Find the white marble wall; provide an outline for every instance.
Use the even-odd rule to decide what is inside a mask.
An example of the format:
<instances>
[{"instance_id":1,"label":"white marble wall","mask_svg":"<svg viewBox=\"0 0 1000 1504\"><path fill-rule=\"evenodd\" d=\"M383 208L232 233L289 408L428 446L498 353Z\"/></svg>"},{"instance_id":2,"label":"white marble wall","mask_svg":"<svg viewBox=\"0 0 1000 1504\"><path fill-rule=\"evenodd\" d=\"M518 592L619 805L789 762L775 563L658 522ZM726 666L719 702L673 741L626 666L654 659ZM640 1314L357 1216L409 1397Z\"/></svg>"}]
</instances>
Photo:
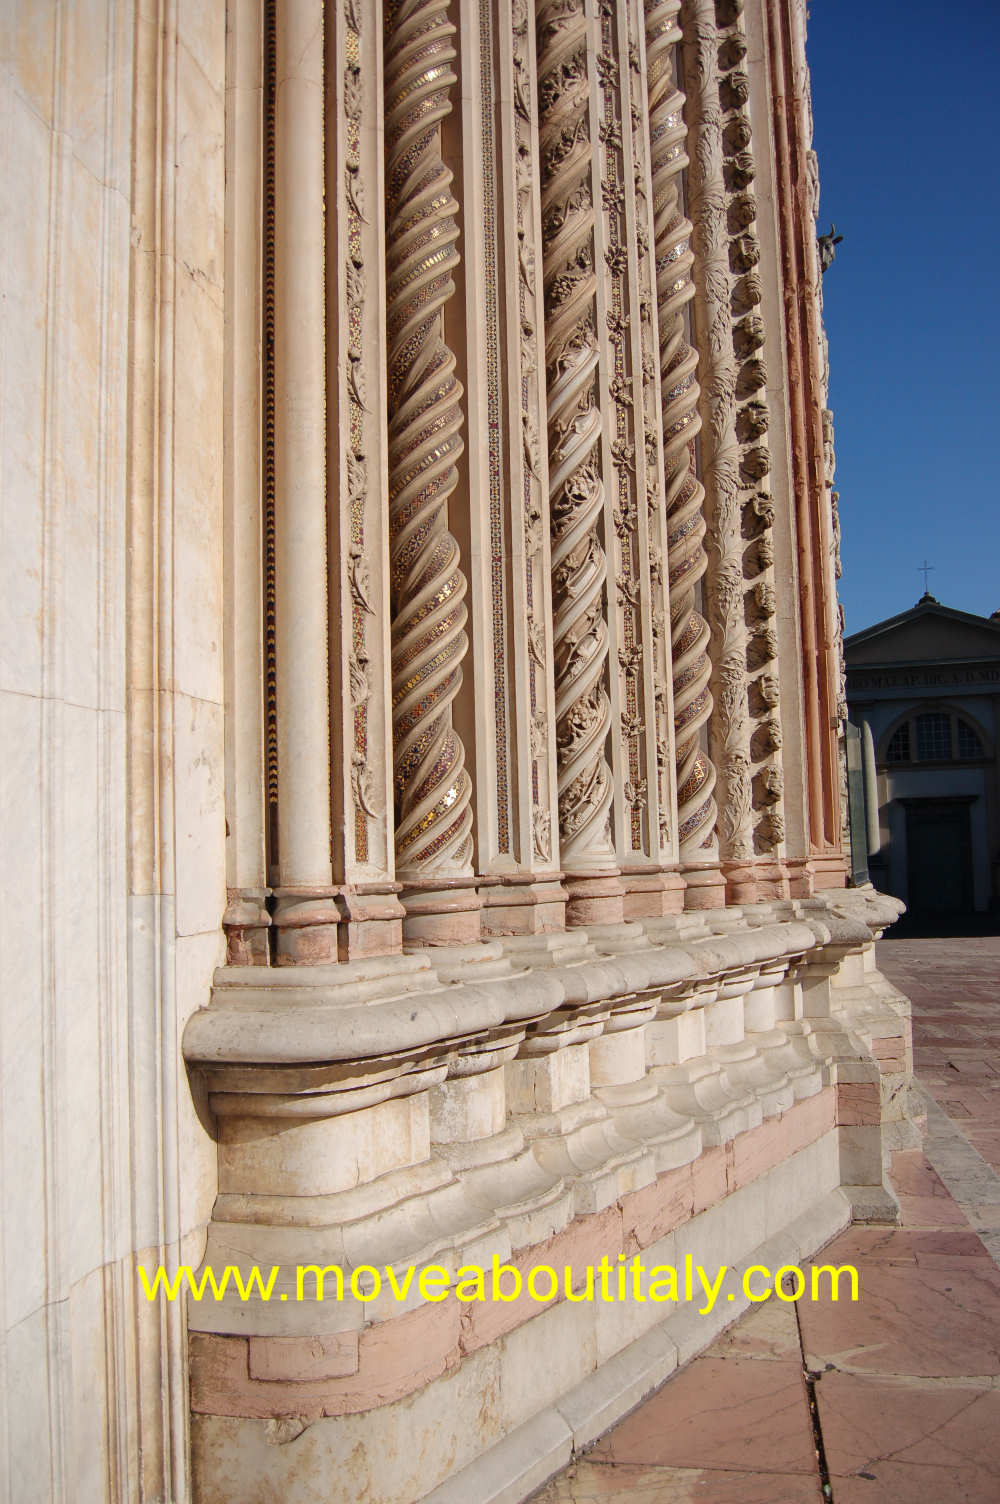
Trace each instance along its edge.
<instances>
[{"instance_id":1,"label":"white marble wall","mask_svg":"<svg viewBox=\"0 0 1000 1504\"><path fill-rule=\"evenodd\" d=\"M224 902L222 783L221 480L223 102L223 8L86 0L60 6L35 0L4 6L0 119L3 123L2 371L0 660L4 865L2 950L6 983L0 1008L0 1286L0 1500L9 1503L186 1497L185 1359L180 1324L136 1299L135 1254L167 1247L198 1259L214 1193L214 1149L193 1108L178 1044L187 1015L204 1002L221 947L219 922Z\"/></svg>"}]
</instances>

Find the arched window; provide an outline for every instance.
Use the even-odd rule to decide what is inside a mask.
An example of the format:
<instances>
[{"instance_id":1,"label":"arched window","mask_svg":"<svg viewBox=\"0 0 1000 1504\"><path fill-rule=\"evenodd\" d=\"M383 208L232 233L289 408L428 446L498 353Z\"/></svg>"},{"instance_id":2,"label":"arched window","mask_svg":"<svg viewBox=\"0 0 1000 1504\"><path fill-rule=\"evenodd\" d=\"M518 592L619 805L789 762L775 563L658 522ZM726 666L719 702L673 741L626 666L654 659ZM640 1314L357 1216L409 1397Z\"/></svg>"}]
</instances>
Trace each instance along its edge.
<instances>
[{"instance_id":1,"label":"arched window","mask_svg":"<svg viewBox=\"0 0 1000 1504\"><path fill-rule=\"evenodd\" d=\"M974 727L957 712L935 710L911 714L897 726L886 744L884 758L886 764L929 763L980 760L987 756L982 739Z\"/></svg>"},{"instance_id":2,"label":"arched window","mask_svg":"<svg viewBox=\"0 0 1000 1504\"><path fill-rule=\"evenodd\" d=\"M908 762L911 756L910 747L910 724L908 720L899 726L893 734L888 745L886 756L887 762L893 763Z\"/></svg>"},{"instance_id":3,"label":"arched window","mask_svg":"<svg viewBox=\"0 0 1000 1504\"><path fill-rule=\"evenodd\" d=\"M960 759L980 759L986 755L980 738L975 730L965 721L957 718L957 754Z\"/></svg>"},{"instance_id":4,"label":"arched window","mask_svg":"<svg viewBox=\"0 0 1000 1504\"><path fill-rule=\"evenodd\" d=\"M921 761L933 761L950 760L952 756L952 717L945 713L931 712L918 715L916 719L916 760Z\"/></svg>"}]
</instances>

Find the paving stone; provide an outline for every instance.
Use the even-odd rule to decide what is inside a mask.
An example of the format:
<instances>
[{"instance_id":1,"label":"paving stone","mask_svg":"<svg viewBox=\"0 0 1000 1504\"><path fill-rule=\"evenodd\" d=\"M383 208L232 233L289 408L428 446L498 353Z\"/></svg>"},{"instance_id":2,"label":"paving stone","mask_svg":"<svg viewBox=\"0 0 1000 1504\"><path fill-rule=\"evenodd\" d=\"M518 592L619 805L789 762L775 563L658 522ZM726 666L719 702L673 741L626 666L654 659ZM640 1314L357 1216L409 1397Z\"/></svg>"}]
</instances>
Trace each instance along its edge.
<instances>
[{"instance_id":1,"label":"paving stone","mask_svg":"<svg viewBox=\"0 0 1000 1504\"><path fill-rule=\"evenodd\" d=\"M710 1458L716 1467L752 1472L815 1473L815 1447L799 1359L764 1360L735 1356L727 1358L698 1358L601 1441L592 1454L595 1460L666 1465L696 1468Z\"/></svg>"},{"instance_id":2,"label":"paving stone","mask_svg":"<svg viewBox=\"0 0 1000 1504\"><path fill-rule=\"evenodd\" d=\"M879 1493L860 1485L878 1483L884 1490L901 1489L893 1497L927 1501L980 1499L994 1504L1000 1493L1000 1391L967 1385L925 1384L908 1377L893 1382L831 1372L815 1385L827 1463L837 1504L845 1498L879 1498ZM849 1490L842 1481L853 1475L856 1487Z\"/></svg>"}]
</instances>

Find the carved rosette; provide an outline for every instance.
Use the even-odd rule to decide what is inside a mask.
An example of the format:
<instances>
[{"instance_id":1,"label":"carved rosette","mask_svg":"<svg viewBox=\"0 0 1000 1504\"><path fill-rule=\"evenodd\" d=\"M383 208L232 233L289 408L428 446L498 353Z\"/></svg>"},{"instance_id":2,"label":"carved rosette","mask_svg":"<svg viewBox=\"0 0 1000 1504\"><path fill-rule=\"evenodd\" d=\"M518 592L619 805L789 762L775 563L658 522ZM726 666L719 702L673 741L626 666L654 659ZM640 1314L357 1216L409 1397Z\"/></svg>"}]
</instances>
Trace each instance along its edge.
<instances>
[{"instance_id":1,"label":"carved rosette","mask_svg":"<svg viewBox=\"0 0 1000 1504\"><path fill-rule=\"evenodd\" d=\"M472 849L471 781L464 767L464 748L451 723L451 705L462 683L461 662L469 646L464 630L466 581L459 565L459 549L447 526L447 501L457 482L456 463L462 452L462 389L455 376L455 358L444 339L442 310L455 291L457 205L450 191L452 175L442 159L440 123L451 112L450 91L457 80L451 66L455 56L446 0L403 0L386 11L385 59L386 181L386 279L389 425L390 580L392 596L392 687L397 871L401 876L458 875L469 872Z\"/></svg>"},{"instance_id":2,"label":"carved rosette","mask_svg":"<svg viewBox=\"0 0 1000 1504\"><path fill-rule=\"evenodd\" d=\"M605 497L600 465L602 425L595 393L598 359L596 289L587 54L587 23L583 0L542 0L536 11L540 174L545 298L551 548L554 623L555 701L561 859L566 870L598 871L615 869L609 817L613 780L605 753L610 725L606 607L607 563L602 536Z\"/></svg>"},{"instance_id":3,"label":"carved rosette","mask_svg":"<svg viewBox=\"0 0 1000 1504\"><path fill-rule=\"evenodd\" d=\"M674 52L681 35L677 22L680 0L655 0L645 6L648 102L653 194L667 534L678 811L678 837L681 856L691 861L713 844L717 814L713 793L717 776L711 760L701 747L700 732L711 716L709 627L697 608L697 586L708 565L704 545L703 490L695 470L695 439L700 429L697 358L687 336L688 307L694 295L691 245L692 227L681 209L681 180L688 161L685 151L684 98L674 83Z\"/></svg>"}]
</instances>

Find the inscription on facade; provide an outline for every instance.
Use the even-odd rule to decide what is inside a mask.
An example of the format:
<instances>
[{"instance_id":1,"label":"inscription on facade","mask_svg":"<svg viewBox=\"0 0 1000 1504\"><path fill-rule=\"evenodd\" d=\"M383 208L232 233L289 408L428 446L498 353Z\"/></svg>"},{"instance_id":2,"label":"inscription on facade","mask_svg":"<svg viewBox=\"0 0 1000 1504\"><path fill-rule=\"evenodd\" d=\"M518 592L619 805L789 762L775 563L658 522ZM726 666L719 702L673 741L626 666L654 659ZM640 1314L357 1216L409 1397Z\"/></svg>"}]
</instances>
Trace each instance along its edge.
<instances>
[{"instance_id":1,"label":"inscription on facade","mask_svg":"<svg viewBox=\"0 0 1000 1504\"><path fill-rule=\"evenodd\" d=\"M848 684L850 692L895 688L930 688L974 684L1000 684L1000 664L937 670L929 669L889 670L873 673L848 671Z\"/></svg>"}]
</instances>

